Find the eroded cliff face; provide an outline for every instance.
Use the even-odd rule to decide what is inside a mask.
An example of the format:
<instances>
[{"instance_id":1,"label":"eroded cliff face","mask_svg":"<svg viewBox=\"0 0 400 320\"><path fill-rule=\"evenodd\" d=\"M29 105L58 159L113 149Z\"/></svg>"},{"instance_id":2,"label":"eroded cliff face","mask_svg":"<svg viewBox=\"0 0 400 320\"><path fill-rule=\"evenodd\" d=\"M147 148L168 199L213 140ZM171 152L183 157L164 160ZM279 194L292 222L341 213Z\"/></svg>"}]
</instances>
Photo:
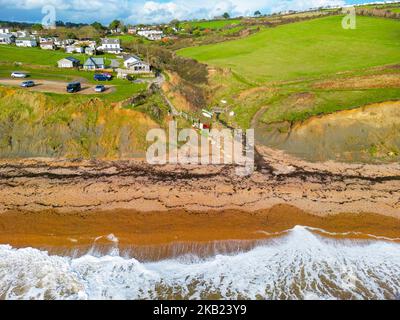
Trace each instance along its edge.
<instances>
[{"instance_id":1,"label":"eroded cliff face","mask_svg":"<svg viewBox=\"0 0 400 320\"><path fill-rule=\"evenodd\" d=\"M144 113L113 106L97 98L87 98L77 97L73 99L62 99L39 93L26 92L22 90L1 87L0 92L0 158L52 157L89 158L112 158L131 157L144 154L146 133L150 129L160 126Z\"/></svg>"},{"instance_id":2,"label":"eroded cliff face","mask_svg":"<svg viewBox=\"0 0 400 320\"><path fill-rule=\"evenodd\" d=\"M353 162L375 163L384 162L398 162L400 158L400 101L390 101L385 103L373 104L355 109L342 111L322 116L313 117L305 121L294 124L284 123L269 125L260 125L257 131L259 142L264 143L269 146L283 150L293 155L313 161L324 161L331 160Z\"/></svg>"},{"instance_id":3,"label":"eroded cliff face","mask_svg":"<svg viewBox=\"0 0 400 320\"><path fill-rule=\"evenodd\" d=\"M278 204L287 204L315 214L331 214L343 212L355 213L364 212L383 214L400 218L400 168L399 164L385 165L353 165L334 163L324 163L314 164L292 158L280 152L265 148L259 150L256 163L258 168L251 176L243 177L237 176L234 166L152 166L140 161L78 161L70 162L63 160L35 159L10 162L2 161L0 167L0 212L12 210L37 211L50 209L63 212L99 210L132 209L139 211L161 211L175 209L198 211L237 209L248 211L270 208Z\"/></svg>"}]
</instances>

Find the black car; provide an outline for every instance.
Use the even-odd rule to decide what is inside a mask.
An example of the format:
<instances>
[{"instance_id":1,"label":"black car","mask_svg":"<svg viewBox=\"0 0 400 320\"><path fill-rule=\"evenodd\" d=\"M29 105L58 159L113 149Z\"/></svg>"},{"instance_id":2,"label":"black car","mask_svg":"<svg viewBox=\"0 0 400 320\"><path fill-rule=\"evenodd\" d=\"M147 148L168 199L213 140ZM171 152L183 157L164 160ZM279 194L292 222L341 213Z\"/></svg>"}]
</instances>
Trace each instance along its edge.
<instances>
[{"instance_id":1,"label":"black car","mask_svg":"<svg viewBox=\"0 0 400 320\"><path fill-rule=\"evenodd\" d=\"M81 90L81 84L78 82L72 82L68 84L66 89L68 93L73 93L77 92Z\"/></svg>"}]
</instances>

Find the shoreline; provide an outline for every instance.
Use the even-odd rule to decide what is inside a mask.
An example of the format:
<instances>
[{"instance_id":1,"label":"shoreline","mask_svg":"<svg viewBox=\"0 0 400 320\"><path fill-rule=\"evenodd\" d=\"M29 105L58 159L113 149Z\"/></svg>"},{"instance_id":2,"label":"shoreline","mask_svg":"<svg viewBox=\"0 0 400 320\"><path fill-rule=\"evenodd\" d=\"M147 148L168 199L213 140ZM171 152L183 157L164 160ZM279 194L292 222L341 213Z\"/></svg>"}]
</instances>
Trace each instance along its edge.
<instances>
[{"instance_id":1,"label":"shoreline","mask_svg":"<svg viewBox=\"0 0 400 320\"><path fill-rule=\"evenodd\" d=\"M314 229L313 233L327 238L344 239L383 240L400 242L400 219L368 213L358 214L345 213L323 216L313 215L287 205L278 205L270 209L251 212L232 210L205 212L172 211L166 212L143 212L124 210L82 213L83 212L63 213L53 211L33 212L8 212L0 214L0 243L10 245L15 248L32 247L48 251L52 254L71 255L82 255L92 250L106 253L116 247L125 254L148 260L158 260L184 254L196 254L203 256L251 249L262 241L281 236L296 226L306 226Z\"/></svg>"},{"instance_id":2,"label":"shoreline","mask_svg":"<svg viewBox=\"0 0 400 320\"><path fill-rule=\"evenodd\" d=\"M271 208L280 204L286 204L316 215L336 214L342 212L359 213L368 212L400 218L400 164L375 165L338 163L334 162L313 163L291 157L283 152L263 147L257 147L256 168L252 175L243 177L237 175L233 165L150 165L140 160L83 160L47 159L0 160L0 214L9 211L38 211L55 210L62 213L77 212L123 210L134 210L142 212L156 212L175 210L184 210L192 212L222 210L238 210L250 212Z\"/></svg>"},{"instance_id":3,"label":"shoreline","mask_svg":"<svg viewBox=\"0 0 400 320\"><path fill-rule=\"evenodd\" d=\"M351 164L331 162L314 163L291 157L283 152L263 147L257 147L255 163L257 168L252 175L244 177L235 174L236 167L227 165L170 165L152 166L140 160L82 160L46 159L0 160L0 243L19 248L30 246L63 254L82 254L94 247L102 252L115 248L151 259L170 256L179 252L184 254L199 250L205 254L212 253L216 246L228 250L238 250L242 245L249 249L258 241L262 241L299 225L320 229L337 234L315 231L326 237L359 239L400 238L400 165L396 163L383 165Z\"/></svg>"}]
</instances>

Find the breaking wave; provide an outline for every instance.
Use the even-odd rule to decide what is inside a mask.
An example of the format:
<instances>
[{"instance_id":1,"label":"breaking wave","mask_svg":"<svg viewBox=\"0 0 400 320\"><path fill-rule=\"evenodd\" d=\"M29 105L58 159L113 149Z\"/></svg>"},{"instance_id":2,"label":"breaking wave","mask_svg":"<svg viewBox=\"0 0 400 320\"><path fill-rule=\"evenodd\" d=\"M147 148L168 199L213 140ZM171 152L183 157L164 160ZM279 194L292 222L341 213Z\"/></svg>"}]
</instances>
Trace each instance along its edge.
<instances>
[{"instance_id":1,"label":"breaking wave","mask_svg":"<svg viewBox=\"0 0 400 320\"><path fill-rule=\"evenodd\" d=\"M297 226L278 237L268 240L245 252L237 252L233 254L217 254L206 258L188 255L152 262L141 262L133 258L119 254L117 238L112 238L116 247L106 255L98 255L91 253L78 257L49 255L48 252L30 248L15 249L8 245L0 245L0 299L211 299L381 299L396 299L400 297L400 244L388 240L338 240L326 238L314 233L314 229L301 226Z\"/></svg>"}]
</instances>

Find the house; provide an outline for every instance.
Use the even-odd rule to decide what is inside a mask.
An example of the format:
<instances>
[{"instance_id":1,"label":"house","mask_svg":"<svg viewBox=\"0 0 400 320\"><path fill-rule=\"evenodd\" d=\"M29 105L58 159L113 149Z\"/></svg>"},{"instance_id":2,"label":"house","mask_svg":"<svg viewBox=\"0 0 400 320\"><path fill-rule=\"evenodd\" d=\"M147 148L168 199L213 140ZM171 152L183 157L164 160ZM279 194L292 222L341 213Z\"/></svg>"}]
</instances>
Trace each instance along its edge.
<instances>
[{"instance_id":1,"label":"house","mask_svg":"<svg viewBox=\"0 0 400 320\"><path fill-rule=\"evenodd\" d=\"M121 28L116 28L114 29L110 29L110 33L112 34L116 34L121 33Z\"/></svg>"},{"instance_id":2,"label":"house","mask_svg":"<svg viewBox=\"0 0 400 320\"><path fill-rule=\"evenodd\" d=\"M81 46L76 44L72 44L74 45L69 45L65 46L65 52L68 53L84 53L84 47Z\"/></svg>"},{"instance_id":3,"label":"house","mask_svg":"<svg viewBox=\"0 0 400 320\"><path fill-rule=\"evenodd\" d=\"M49 37L40 37L39 39L39 43L49 42L53 41L53 38Z\"/></svg>"},{"instance_id":4,"label":"house","mask_svg":"<svg viewBox=\"0 0 400 320\"><path fill-rule=\"evenodd\" d=\"M96 55L97 51L96 52L96 48L90 47L86 47L84 50L85 54L90 55Z\"/></svg>"},{"instance_id":5,"label":"house","mask_svg":"<svg viewBox=\"0 0 400 320\"><path fill-rule=\"evenodd\" d=\"M130 68L131 66L132 65L142 60L138 57L134 55L125 55L124 58L124 67L126 68Z\"/></svg>"},{"instance_id":6,"label":"house","mask_svg":"<svg viewBox=\"0 0 400 320\"><path fill-rule=\"evenodd\" d=\"M27 37L29 36L29 32L26 30L19 30L17 31L15 36L18 37Z\"/></svg>"},{"instance_id":7,"label":"house","mask_svg":"<svg viewBox=\"0 0 400 320\"><path fill-rule=\"evenodd\" d=\"M1 34L0 32L0 44L5 44L9 45L10 44L15 43L15 39L16 39L14 35L10 34Z\"/></svg>"},{"instance_id":8,"label":"house","mask_svg":"<svg viewBox=\"0 0 400 320\"><path fill-rule=\"evenodd\" d=\"M130 74L135 73L150 73L151 71L151 67L149 63L144 62L138 57L134 55L128 55L124 57L124 65L126 69L130 71Z\"/></svg>"},{"instance_id":9,"label":"house","mask_svg":"<svg viewBox=\"0 0 400 320\"><path fill-rule=\"evenodd\" d=\"M161 40L163 37L164 36L162 31L158 30L140 29L142 30L138 30L137 33L138 35L146 38L149 40L155 41L157 40Z\"/></svg>"},{"instance_id":10,"label":"house","mask_svg":"<svg viewBox=\"0 0 400 320\"><path fill-rule=\"evenodd\" d=\"M67 57L62 59L57 62L59 68L70 68L79 67L80 63L81 62L77 59L73 57Z\"/></svg>"},{"instance_id":11,"label":"house","mask_svg":"<svg viewBox=\"0 0 400 320\"><path fill-rule=\"evenodd\" d=\"M120 46L120 40L116 38L105 38L101 40L102 42L101 46L97 49L104 52L105 52L117 54L121 53L122 50Z\"/></svg>"},{"instance_id":12,"label":"house","mask_svg":"<svg viewBox=\"0 0 400 320\"><path fill-rule=\"evenodd\" d=\"M70 39L60 40L59 38L55 38L54 40L54 44L58 47L64 48L69 45L72 45L75 41L76 40Z\"/></svg>"},{"instance_id":13,"label":"house","mask_svg":"<svg viewBox=\"0 0 400 320\"><path fill-rule=\"evenodd\" d=\"M26 30L18 30L10 33L16 37L16 38L21 37L21 38L28 37L30 36L29 32Z\"/></svg>"},{"instance_id":14,"label":"house","mask_svg":"<svg viewBox=\"0 0 400 320\"><path fill-rule=\"evenodd\" d=\"M55 50L56 48L56 44L55 46L54 41L50 40L52 41L41 42L40 44L40 48L44 50Z\"/></svg>"},{"instance_id":15,"label":"house","mask_svg":"<svg viewBox=\"0 0 400 320\"><path fill-rule=\"evenodd\" d=\"M0 28L0 34L10 34L10 29L8 28Z\"/></svg>"},{"instance_id":16,"label":"house","mask_svg":"<svg viewBox=\"0 0 400 320\"><path fill-rule=\"evenodd\" d=\"M128 28L127 32L129 33L127 34L136 34L137 30L136 28Z\"/></svg>"},{"instance_id":17,"label":"house","mask_svg":"<svg viewBox=\"0 0 400 320\"><path fill-rule=\"evenodd\" d=\"M20 37L16 39L16 46L21 47L35 47L37 46L37 42L35 38L29 37Z\"/></svg>"},{"instance_id":18,"label":"house","mask_svg":"<svg viewBox=\"0 0 400 320\"><path fill-rule=\"evenodd\" d=\"M124 69L121 68L117 69L117 77L120 78L124 79L128 77L129 75L150 73L152 72L150 64L147 63L143 61L138 57L134 55L128 55L124 57Z\"/></svg>"},{"instance_id":19,"label":"house","mask_svg":"<svg viewBox=\"0 0 400 320\"><path fill-rule=\"evenodd\" d=\"M120 67L120 62L116 59L112 59L110 64L110 68L111 68L115 71L116 69Z\"/></svg>"},{"instance_id":20,"label":"house","mask_svg":"<svg viewBox=\"0 0 400 320\"><path fill-rule=\"evenodd\" d=\"M104 58L99 58L89 57L85 62L83 66L84 69L86 70L90 70L105 69L105 67Z\"/></svg>"}]
</instances>

